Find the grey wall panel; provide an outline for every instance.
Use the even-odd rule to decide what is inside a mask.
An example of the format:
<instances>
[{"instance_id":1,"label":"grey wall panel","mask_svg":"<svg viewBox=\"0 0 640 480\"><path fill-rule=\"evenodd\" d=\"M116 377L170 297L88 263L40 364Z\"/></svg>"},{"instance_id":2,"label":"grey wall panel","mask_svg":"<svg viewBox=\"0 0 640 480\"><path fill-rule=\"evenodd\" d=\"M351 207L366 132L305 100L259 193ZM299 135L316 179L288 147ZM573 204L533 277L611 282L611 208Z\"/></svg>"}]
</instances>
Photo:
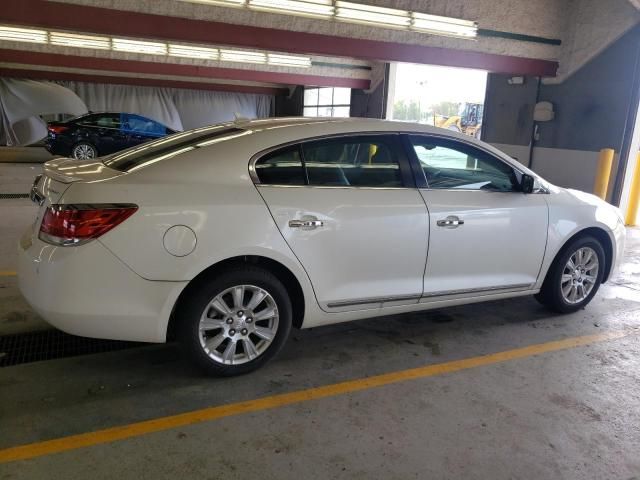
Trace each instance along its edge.
<instances>
[{"instance_id":1,"label":"grey wall panel","mask_svg":"<svg viewBox=\"0 0 640 480\"><path fill-rule=\"evenodd\" d=\"M484 142L517 145L529 145L533 123L533 111L536 100L537 87L538 81L536 77L527 77L522 85L508 85L509 75L495 74L488 74L487 91L482 135Z\"/></svg>"},{"instance_id":2,"label":"grey wall panel","mask_svg":"<svg viewBox=\"0 0 640 480\"><path fill-rule=\"evenodd\" d=\"M620 151L632 95L634 61L637 50L640 46L640 27L635 27L563 83L556 85L542 85L539 99L553 102L557 116L553 121L540 124L539 131L540 137L536 145L540 147L592 151L610 147Z\"/></svg>"}]
</instances>

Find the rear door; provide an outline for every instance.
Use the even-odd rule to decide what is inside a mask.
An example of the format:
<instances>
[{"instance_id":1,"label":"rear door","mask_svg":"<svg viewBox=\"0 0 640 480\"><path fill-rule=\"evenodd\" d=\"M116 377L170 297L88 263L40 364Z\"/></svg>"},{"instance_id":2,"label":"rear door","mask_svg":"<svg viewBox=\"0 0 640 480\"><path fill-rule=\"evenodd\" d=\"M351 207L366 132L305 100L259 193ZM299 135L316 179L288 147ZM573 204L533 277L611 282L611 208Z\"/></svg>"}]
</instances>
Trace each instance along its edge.
<instances>
[{"instance_id":1,"label":"rear door","mask_svg":"<svg viewBox=\"0 0 640 480\"><path fill-rule=\"evenodd\" d=\"M83 128L78 132L79 137L77 141L87 141L95 146L98 150L99 155L103 156L121 150L127 147L127 140L126 136L121 129L121 114L117 113L102 113L88 116L78 121L77 125Z\"/></svg>"},{"instance_id":2,"label":"rear door","mask_svg":"<svg viewBox=\"0 0 640 480\"><path fill-rule=\"evenodd\" d=\"M525 194L520 191L518 171L496 156L464 141L445 137L413 135L409 137L418 171L420 190L430 214L430 242L424 284L425 302L437 297L457 295L480 295L492 292L531 289L537 280L546 247L548 224L548 208L544 194Z\"/></svg>"},{"instance_id":3,"label":"rear door","mask_svg":"<svg viewBox=\"0 0 640 480\"><path fill-rule=\"evenodd\" d=\"M383 306L417 303L421 295L428 239L428 216L424 202L414 184L407 159L399 143L399 135L353 135L305 142L274 151L260 158L252 164L252 175L283 236L308 273L321 308L332 311L378 308Z\"/></svg>"}]
</instances>

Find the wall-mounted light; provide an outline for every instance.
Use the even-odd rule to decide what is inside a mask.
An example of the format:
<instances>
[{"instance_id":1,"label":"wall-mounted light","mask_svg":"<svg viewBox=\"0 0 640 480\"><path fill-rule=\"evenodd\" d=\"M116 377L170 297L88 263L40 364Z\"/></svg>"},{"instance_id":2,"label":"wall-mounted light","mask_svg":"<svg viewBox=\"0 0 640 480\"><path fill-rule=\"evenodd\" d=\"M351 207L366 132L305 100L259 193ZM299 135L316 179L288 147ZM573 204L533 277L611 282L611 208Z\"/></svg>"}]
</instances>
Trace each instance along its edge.
<instances>
[{"instance_id":1,"label":"wall-mounted light","mask_svg":"<svg viewBox=\"0 0 640 480\"><path fill-rule=\"evenodd\" d=\"M408 28L411 22L410 15L408 11L368 5L338 0L336 3L336 10L335 15L337 20L396 28Z\"/></svg>"},{"instance_id":2,"label":"wall-mounted light","mask_svg":"<svg viewBox=\"0 0 640 480\"><path fill-rule=\"evenodd\" d=\"M165 43L144 41L119 38L112 38L112 49L116 51L138 53L148 54L165 55L167 54L167 44Z\"/></svg>"},{"instance_id":3,"label":"wall-mounted light","mask_svg":"<svg viewBox=\"0 0 640 480\"><path fill-rule=\"evenodd\" d=\"M333 0L248 0L248 5L250 9L279 13L283 13L292 15L330 18L334 13Z\"/></svg>"},{"instance_id":4,"label":"wall-mounted light","mask_svg":"<svg viewBox=\"0 0 640 480\"><path fill-rule=\"evenodd\" d=\"M47 43L57 46L83 48L145 54L149 55L191 58L205 60L273 65L300 68L308 68L312 66L311 57L300 55L289 55L282 53L257 51L237 49L223 49L198 45L180 44L124 38L115 38L67 32L50 32L42 30L4 26L0 25L0 41L26 42L33 43Z\"/></svg>"},{"instance_id":5,"label":"wall-mounted light","mask_svg":"<svg viewBox=\"0 0 640 480\"><path fill-rule=\"evenodd\" d=\"M20 28L4 26L0 26L0 40L11 41L34 43L47 43L48 39L47 31L34 29Z\"/></svg>"},{"instance_id":6,"label":"wall-mounted light","mask_svg":"<svg viewBox=\"0 0 640 480\"><path fill-rule=\"evenodd\" d=\"M221 60L225 61L229 61L246 63L267 64L267 57L265 53L259 52L240 50L220 49Z\"/></svg>"},{"instance_id":7,"label":"wall-mounted light","mask_svg":"<svg viewBox=\"0 0 640 480\"><path fill-rule=\"evenodd\" d=\"M476 22L427 14L412 12L411 15L412 18L411 29L416 31L441 35L474 38L477 34L478 27Z\"/></svg>"},{"instance_id":8,"label":"wall-mounted light","mask_svg":"<svg viewBox=\"0 0 640 480\"><path fill-rule=\"evenodd\" d=\"M308 68L312 66L310 57L279 54L267 53L268 61L268 65L281 66L299 67Z\"/></svg>"},{"instance_id":9,"label":"wall-mounted light","mask_svg":"<svg viewBox=\"0 0 640 480\"><path fill-rule=\"evenodd\" d=\"M111 48L111 41L109 37L95 36L75 34L63 32L49 32L49 44L68 47L86 48L108 50Z\"/></svg>"},{"instance_id":10,"label":"wall-mounted light","mask_svg":"<svg viewBox=\"0 0 640 480\"><path fill-rule=\"evenodd\" d=\"M168 52L169 56L189 58L216 60L219 58L219 51L217 48L199 47L187 45L168 44Z\"/></svg>"},{"instance_id":11,"label":"wall-mounted light","mask_svg":"<svg viewBox=\"0 0 640 480\"><path fill-rule=\"evenodd\" d=\"M476 22L449 17L433 15L405 10L383 7L342 0L181 0L179 1L221 6L244 7L255 10L291 15L313 17L344 22L364 24L386 28L394 28L437 35L452 36L463 38L473 38L477 36L478 27Z\"/></svg>"},{"instance_id":12,"label":"wall-mounted light","mask_svg":"<svg viewBox=\"0 0 640 480\"><path fill-rule=\"evenodd\" d=\"M209 5L221 6L230 7L228 6L235 7L240 6L240 7L244 6L246 0L179 0L181 1L191 3L197 3Z\"/></svg>"}]
</instances>

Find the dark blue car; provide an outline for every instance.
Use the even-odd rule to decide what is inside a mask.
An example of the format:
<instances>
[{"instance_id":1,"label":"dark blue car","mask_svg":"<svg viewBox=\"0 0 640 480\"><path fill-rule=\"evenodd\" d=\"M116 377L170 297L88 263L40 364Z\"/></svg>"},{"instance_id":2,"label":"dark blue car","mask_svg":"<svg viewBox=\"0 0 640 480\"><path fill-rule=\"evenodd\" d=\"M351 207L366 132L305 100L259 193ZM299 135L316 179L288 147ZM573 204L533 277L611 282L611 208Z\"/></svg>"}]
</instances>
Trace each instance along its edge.
<instances>
[{"instance_id":1,"label":"dark blue car","mask_svg":"<svg viewBox=\"0 0 640 480\"><path fill-rule=\"evenodd\" d=\"M175 131L158 122L136 114L102 112L104 113L90 113L65 122L52 122L48 124L48 135L44 145L51 154L72 157L78 159L89 159L110 154L148 141L174 133Z\"/></svg>"}]
</instances>

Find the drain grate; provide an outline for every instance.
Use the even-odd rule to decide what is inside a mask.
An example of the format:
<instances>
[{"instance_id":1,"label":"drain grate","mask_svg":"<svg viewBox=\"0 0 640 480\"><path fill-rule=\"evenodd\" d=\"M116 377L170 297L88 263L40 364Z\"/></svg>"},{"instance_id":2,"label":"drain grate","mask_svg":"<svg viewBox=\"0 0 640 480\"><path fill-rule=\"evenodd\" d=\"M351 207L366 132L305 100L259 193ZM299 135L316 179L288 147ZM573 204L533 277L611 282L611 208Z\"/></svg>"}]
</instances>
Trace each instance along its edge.
<instances>
[{"instance_id":1,"label":"drain grate","mask_svg":"<svg viewBox=\"0 0 640 480\"><path fill-rule=\"evenodd\" d=\"M24 194L20 193L0 193L0 199L27 199L31 196L27 193Z\"/></svg>"},{"instance_id":2,"label":"drain grate","mask_svg":"<svg viewBox=\"0 0 640 480\"><path fill-rule=\"evenodd\" d=\"M0 336L0 367L7 367L27 363L77 356L121 350L142 345L144 343L94 339L70 335L58 330L48 330L3 336Z\"/></svg>"}]
</instances>

